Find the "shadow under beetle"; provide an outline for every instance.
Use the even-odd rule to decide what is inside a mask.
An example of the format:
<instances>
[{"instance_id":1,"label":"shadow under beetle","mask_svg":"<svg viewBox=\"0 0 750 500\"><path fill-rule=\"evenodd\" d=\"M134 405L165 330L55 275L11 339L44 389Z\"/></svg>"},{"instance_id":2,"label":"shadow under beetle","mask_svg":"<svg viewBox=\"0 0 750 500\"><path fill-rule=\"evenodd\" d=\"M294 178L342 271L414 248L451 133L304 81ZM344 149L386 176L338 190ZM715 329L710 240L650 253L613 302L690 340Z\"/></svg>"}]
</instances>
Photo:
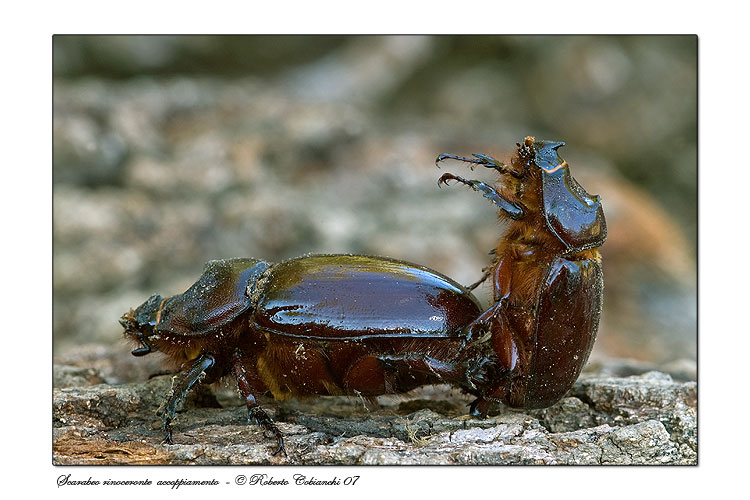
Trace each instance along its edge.
<instances>
[{"instance_id":1,"label":"shadow under beetle","mask_svg":"<svg viewBox=\"0 0 750 500\"><path fill-rule=\"evenodd\" d=\"M256 395L270 392L275 399L321 395L361 395L366 397L405 392L426 384L449 383L477 397L470 405L471 415L485 416L491 401L517 408L545 408L562 398L575 382L593 347L602 307L603 279L599 249L606 237L606 224L599 197L590 195L572 178L567 163L557 155L562 142L536 141L529 136L517 148L509 166L481 153L469 158L442 153L435 162L453 159L497 170L500 177L495 186L447 173L439 177L438 186L452 180L477 190L498 207L498 217L509 222L508 230L492 253L493 259L478 282L466 288L437 272L421 266L387 258L356 255L309 255L275 264L248 258L209 261L201 278L184 293L166 298L156 295L121 317L126 336L138 344L132 354L139 357L158 350L182 370L175 380L162 416L166 442L172 443L171 420L196 382L210 383L228 375L234 376L251 418L278 439L276 453L285 452L282 433L256 401ZM485 311L470 291L491 277L494 303Z\"/></svg>"}]
</instances>

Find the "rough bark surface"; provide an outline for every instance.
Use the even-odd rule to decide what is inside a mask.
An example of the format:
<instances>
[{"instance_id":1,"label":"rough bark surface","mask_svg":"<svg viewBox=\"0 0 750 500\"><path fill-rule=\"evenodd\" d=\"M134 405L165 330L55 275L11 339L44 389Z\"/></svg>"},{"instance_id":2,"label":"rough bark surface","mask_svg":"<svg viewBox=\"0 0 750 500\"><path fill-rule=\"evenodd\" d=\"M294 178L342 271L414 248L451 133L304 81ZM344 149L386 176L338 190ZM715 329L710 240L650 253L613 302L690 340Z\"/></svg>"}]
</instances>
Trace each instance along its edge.
<instances>
[{"instance_id":1,"label":"rough bark surface","mask_svg":"<svg viewBox=\"0 0 750 500\"><path fill-rule=\"evenodd\" d=\"M654 371L628 376L617 374L637 372L640 365L616 360L588 368L567 397L548 409L525 412L500 407L485 420L466 417L467 397L445 386L423 388L404 396L379 398L380 408L368 410L359 398L329 397L279 403L261 400L284 434L288 456L272 456L276 441L256 425L247 423L247 412L229 386L200 390L189 398L174 424L174 445L165 445L158 411L171 387L171 375L156 376L144 382L115 384L103 383L109 378L99 369L56 364L53 406L53 463L58 464L189 464L212 465L304 464L308 465L445 464L697 464L697 387L694 381L679 381L685 371L679 368L671 374Z\"/></svg>"}]
</instances>

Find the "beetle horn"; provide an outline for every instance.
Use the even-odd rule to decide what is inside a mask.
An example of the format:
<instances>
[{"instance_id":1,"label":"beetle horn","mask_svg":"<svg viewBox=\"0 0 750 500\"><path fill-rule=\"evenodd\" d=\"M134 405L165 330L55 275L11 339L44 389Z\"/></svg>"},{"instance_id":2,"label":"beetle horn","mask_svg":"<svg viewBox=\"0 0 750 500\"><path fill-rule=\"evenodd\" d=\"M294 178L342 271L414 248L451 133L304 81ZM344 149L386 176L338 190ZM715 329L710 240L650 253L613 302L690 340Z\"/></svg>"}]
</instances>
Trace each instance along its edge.
<instances>
[{"instance_id":1,"label":"beetle horn","mask_svg":"<svg viewBox=\"0 0 750 500\"><path fill-rule=\"evenodd\" d=\"M552 173L561 168L567 166L567 162L558 156L558 150L560 147L565 146L565 142L543 141L534 142L535 155L534 162L547 173Z\"/></svg>"},{"instance_id":2,"label":"beetle horn","mask_svg":"<svg viewBox=\"0 0 750 500\"><path fill-rule=\"evenodd\" d=\"M533 161L542 171L542 192L544 215L550 229L565 245L569 250L576 251L600 246L606 237L606 224L599 195L589 195L572 176L567 162L560 157L557 150L565 144L564 142L538 141L534 143L535 156Z\"/></svg>"}]
</instances>

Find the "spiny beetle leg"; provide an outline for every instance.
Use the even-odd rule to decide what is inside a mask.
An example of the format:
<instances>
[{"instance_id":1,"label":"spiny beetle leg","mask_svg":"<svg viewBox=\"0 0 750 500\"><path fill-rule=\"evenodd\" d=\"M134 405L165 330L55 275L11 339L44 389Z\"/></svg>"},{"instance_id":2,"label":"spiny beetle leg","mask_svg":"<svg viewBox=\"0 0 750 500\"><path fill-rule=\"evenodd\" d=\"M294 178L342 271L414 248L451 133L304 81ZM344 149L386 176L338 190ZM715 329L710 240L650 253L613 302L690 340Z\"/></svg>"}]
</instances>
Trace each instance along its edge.
<instances>
[{"instance_id":1,"label":"spiny beetle leg","mask_svg":"<svg viewBox=\"0 0 750 500\"><path fill-rule=\"evenodd\" d=\"M482 154L471 154L475 158L470 158L457 155L447 154L440 154L436 159L435 163L437 164L447 159L453 159L469 163L471 168L476 164L495 169L504 174L507 170L504 164L493 158L488 155Z\"/></svg>"},{"instance_id":2,"label":"spiny beetle leg","mask_svg":"<svg viewBox=\"0 0 750 500\"><path fill-rule=\"evenodd\" d=\"M281 451L286 458L287 454L283 442L283 436L281 432L268 415L258 404L253 393L264 392L261 388L264 385L255 372L246 370L246 366L252 366L252 362L241 350L237 349L234 354L233 359L233 369L234 373L240 393L245 400L248 410L248 420L252 423L257 424L274 434L279 445L272 455L276 455Z\"/></svg>"},{"instance_id":3,"label":"spiny beetle leg","mask_svg":"<svg viewBox=\"0 0 750 500\"><path fill-rule=\"evenodd\" d=\"M253 406L250 406L250 402L248 400L248 417L266 430L271 432L276 437L278 446L276 450L271 454L274 456L280 453L279 452L283 453L284 457L287 457L287 453L284 446L283 437L281 432L270 417L268 415L257 403Z\"/></svg>"},{"instance_id":4,"label":"spiny beetle leg","mask_svg":"<svg viewBox=\"0 0 750 500\"><path fill-rule=\"evenodd\" d=\"M162 444L167 444L171 445L174 444L172 437L172 430L168 420L163 426L166 434L165 438L162 442Z\"/></svg>"},{"instance_id":5,"label":"spiny beetle leg","mask_svg":"<svg viewBox=\"0 0 750 500\"><path fill-rule=\"evenodd\" d=\"M491 267L488 267L483 269L483 274L481 278L479 280L472 284L466 287L467 290L472 291L480 285L492 274Z\"/></svg>"},{"instance_id":6,"label":"spiny beetle leg","mask_svg":"<svg viewBox=\"0 0 750 500\"><path fill-rule=\"evenodd\" d=\"M165 433L165 438L164 443L169 444L173 444L171 422L174 418L177 409L184 401L191 388L200 380L201 376L215 364L214 357L209 354L205 354L198 357L190 368L179 379L175 379L164 410L163 417L163 429Z\"/></svg>"},{"instance_id":7,"label":"spiny beetle leg","mask_svg":"<svg viewBox=\"0 0 750 500\"><path fill-rule=\"evenodd\" d=\"M481 164L489 168L493 168L502 174L510 174L514 177L519 179L525 176L525 169L523 169L519 172L515 170L507 168L507 166L501 162L495 159L488 155L482 154L474 154L472 155L481 160Z\"/></svg>"},{"instance_id":8,"label":"spiny beetle leg","mask_svg":"<svg viewBox=\"0 0 750 500\"><path fill-rule=\"evenodd\" d=\"M437 158L435 162L436 165L447 159L453 159L469 163L472 170L476 164L497 170L499 173L504 174L508 173L517 178L521 178L525 173L524 171L520 172L510 169L503 163L488 155L482 154L471 154L475 158L471 158L450 154L440 154Z\"/></svg>"},{"instance_id":9,"label":"spiny beetle leg","mask_svg":"<svg viewBox=\"0 0 750 500\"><path fill-rule=\"evenodd\" d=\"M438 179L438 187L442 184L448 185L448 180L453 180L467 185L477 191L484 193L483 196L487 198L506 213L512 220L518 220L523 217L524 213L523 209L518 205L502 197L495 189L483 182L476 180L468 180L458 176L449 173L445 173Z\"/></svg>"},{"instance_id":10,"label":"spiny beetle leg","mask_svg":"<svg viewBox=\"0 0 750 500\"><path fill-rule=\"evenodd\" d=\"M506 166L501 162L495 159L488 155L482 154L471 154L480 161L479 163L488 168L492 168L497 170L502 173L507 172Z\"/></svg>"},{"instance_id":11,"label":"spiny beetle leg","mask_svg":"<svg viewBox=\"0 0 750 500\"><path fill-rule=\"evenodd\" d=\"M461 156L449 154L441 154L435 159L435 163L439 168L439 163L447 159L452 159L461 161L469 163L469 167L473 170L475 164L483 164L483 161L473 158L469 158Z\"/></svg>"}]
</instances>

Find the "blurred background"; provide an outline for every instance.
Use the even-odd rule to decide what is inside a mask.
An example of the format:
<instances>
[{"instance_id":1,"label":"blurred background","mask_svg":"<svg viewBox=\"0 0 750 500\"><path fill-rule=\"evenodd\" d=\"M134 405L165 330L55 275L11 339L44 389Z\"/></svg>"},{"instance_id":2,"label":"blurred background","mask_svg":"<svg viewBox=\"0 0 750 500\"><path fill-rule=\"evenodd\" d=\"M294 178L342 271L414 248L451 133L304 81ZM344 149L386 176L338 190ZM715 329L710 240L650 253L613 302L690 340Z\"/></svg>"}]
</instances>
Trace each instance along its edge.
<instances>
[{"instance_id":1,"label":"blurred background","mask_svg":"<svg viewBox=\"0 0 750 500\"><path fill-rule=\"evenodd\" d=\"M493 182L492 172L483 168L472 173L460 162L433 165L438 153L485 153L505 161L525 135L568 142L561 153L586 191L602 196L609 232L604 248L605 310L591 361L626 357L661 366L674 362L694 372L697 342L697 36L54 36L53 41L54 81L53 110L53 344L56 363L96 365L99 359L114 356L133 368L102 371L114 383L140 375L145 360L131 357L117 319L155 292L167 296L184 291L199 277L206 260L242 256L278 261L306 253L358 253L388 256L427 265L467 285L477 280L502 232L492 204L464 186L436 187L442 171ZM488 304L488 286L476 292Z\"/></svg>"}]
</instances>

